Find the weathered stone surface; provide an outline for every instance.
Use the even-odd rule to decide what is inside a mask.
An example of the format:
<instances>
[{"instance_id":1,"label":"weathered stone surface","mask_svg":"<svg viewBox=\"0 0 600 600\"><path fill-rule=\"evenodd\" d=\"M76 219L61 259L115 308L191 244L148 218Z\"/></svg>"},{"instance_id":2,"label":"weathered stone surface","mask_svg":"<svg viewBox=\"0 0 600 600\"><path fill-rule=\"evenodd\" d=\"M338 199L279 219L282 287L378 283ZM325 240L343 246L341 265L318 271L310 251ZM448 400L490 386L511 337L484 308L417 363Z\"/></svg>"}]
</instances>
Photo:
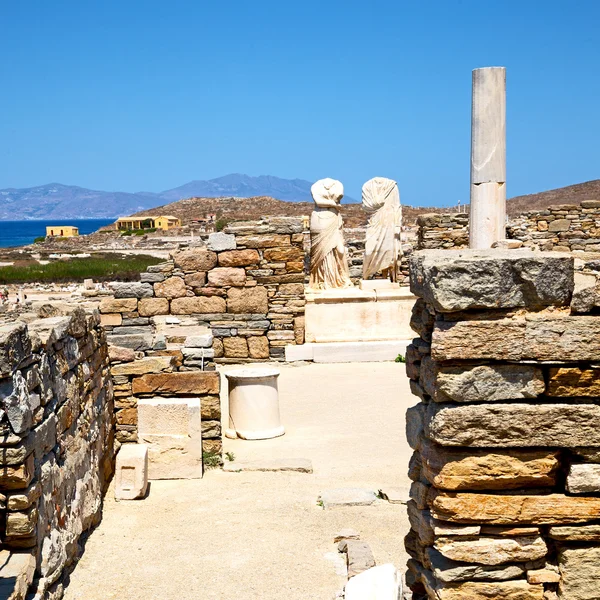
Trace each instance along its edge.
<instances>
[{"instance_id":1,"label":"weathered stone surface","mask_svg":"<svg viewBox=\"0 0 600 600\"><path fill-rule=\"evenodd\" d=\"M152 333L149 329L147 332L136 334L131 333L123 334L110 334L106 336L110 344L114 346L118 346L135 350L142 351L151 349L153 344L153 337Z\"/></svg>"},{"instance_id":2,"label":"weathered stone surface","mask_svg":"<svg viewBox=\"0 0 600 600\"><path fill-rule=\"evenodd\" d=\"M400 574L393 564L383 564L385 565L375 566L364 571L351 578L348 582L345 588L345 600L398 600L402 591L402 579Z\"/></svg>"},{"instance_id":3,"label":"weathered stone surface","mask_svg":"<svg viewBox=\"0 0 600 600\"><path fill-rule=\"evenodd\" d=\"M569 471L566 483L566 488L569 493L576 494L600 493L600 464L572 464Z\"/></svg>"},{"instance_id":4,"label":"weathered stone surface","mask_svg":"<svg viewBox=\"0 0 600 600\"><path fill-rule=\"evenodd\" d=\"M548 534L550 538L561 541L590 542L600 542L600 525L592 524L593 525L565 526L555 526L550 528Z\"/></svg>"},{"instance_id":5,"label":"weathered stone surface","mask_svg":"<svg viewBox=\"0 0 600 600\"><path fill-rule=\"evenodd\" d=\"M439 489L454 490L518 489L524 487L541 487L554 486L559 465L559 455L558 451L532 450L457 450L441 447L424 440L420 447L422 466L422 474L428 481Z\"/></svg>"},{"instance_id":6,"label":"weathered stone surface","mask_svg":"<svg viewBox=\"0 0 600 600\"><path fill-rule=\"evenodd\" d=\"M343 506L365 506L373 504L376 499L374 491L357 488L336 488L323 491L320 495L320 499L325 509Z\"/></svg>"},{"instance_id":7,"label":"weathered stone surface","mask_svg":"<svg viewBox=\"0 0 600 600\"><path fill-rule=\"evenodd\" d=\"M148 298L139 300L138 309L139 315L143 317L148 317L169 314L169 302L167 298Z\"/></svg>"},{"instance_id":8,"label":"weathered stone surface","mask_svg":"<svg viewBox=\"0 0 600 600\"><path fill-rule=\"evenodd\" d=\"M171 313L175 315L198 314L205 314L224 313L226 310L226 303L224 299L216 296L207 297L201 296L190 297L174 299L171 303Z\"/></svg>"},{"instance_id":9,"label":"weathered stone surface","mask_svg":"<svg viewBox=\"0 0 600 600\"><path fill-rule=\"evenodd\" d=\"M27 383L20 370L16 371L11 379L6 380L0 384L0 404L5 412L11 427L15 433L20 434L24 432L31 426L33 413L29 394L27 388Z\"/></svg>"},{"instance_id":10,"label":"weathered stone surface","mask_svg":"<svg viewBox=\"0 0 600 600\"><path fill-rule=\"evenodd\" d=\"M288 262L303 261L304 257L304 253L301 248L294 246L287 246L283 247L278 247L266 249L264 252L264 259L270 262Z\"/></svg>"},{"instance_id":11,"label":"weathered stone surface","mask_svg":"<svg viewBox=\"0 0 600 600\"><path fill-rule=\"evenodd\" d=\"M206 282L206 272L197 272L193 273L185 274L184 281L186 285L195 288L204 286Z\"/></svg>"},{"instance_id":12,"label":"weathered stone surface","mask_svg":"<svg viewBox=\"0 0 600 600\"><path fill-rule=\"evenodd\" d=\"M141 498L145 495L148 484L148 449L146 445L142 444L124 444L121 448L116 458L115 479L115 498L118 500L130 500Z\"/></svg>"},{"instance_id":13,"label":"weathered stone surface","mask_svg":"<svg viewBox=\"0 0 600 600\"><path fill-rule=\"evenodd\" d=\"M435 401L442 402L448 401L463 402L480 402L519 399L524 398L534 398L544 393L545 384L541 368L529 365L487 365L460 367L440 367L429 357L424 357L421 364L420 373L420 383L425 390Z\"/></svg>"},{"instance_id":14,"label":"weathered stone surface","mask_svg":"<svg viewBox=\"0 0 600 600\"><path fill-rule=\"evenodd\" d=\"M191 249L179 251L173 254L174 263L176 267L186 272L207 271L214 268L217 264L217 254L214 252L205 248L191 248Z\"/></svg>"},{"instance_id":15,"label":"weathered stone surface","mask_svg":"<svg viewBox=\"0 0 600 600\"><path fill-rule=\"evenodd\" d=\"M229 234L222 232L215 232L209 234L207 245L209 250L215 251L217 252L221 251L234 250L236 249L236 239L235 235Z\"/></svg>"},{"instance_id":16,"label":"weathered stone surface","mask_svg":"<svg viewBox=\"0 0 600 600\"><path fill-rule=\"evenodd\" d=\"M407 512L411 528L418 536L422 543L428 546L433 545L435 539L434 528L434 521L429 510L419 509L415 501L411 499L407 504Z\"/></svg>"},{"instance_id":17,"label":"weathered stone surface","mask_svg":"<svg viewBox=\"0 0 600 600\"><path fill-rule=\"evenodd\" d=\"M135 358L135 352L130 348L121 347L119 346L109 345L108 350L109 354L109 358L111 362L132 362Z\"/></svg>"},{"instance_id":18,"label":"weathered stone surface","mask_svg":"<svg viewBox=\"0 0 600 600\"><path fill-rule=\"evenodd\" d=\"M347 554L347 566L348 578L351 578L375 566L376 564L373 554L368 544L359 540L345 539L339 542L338 550Z\"/></svg>"},{"instance_id":19,"label":"weathered stone surface","mask_svg":"<svg viewBox=\"0 0 600 600\"><path fill-rule=\"evenodd\" d=\"M259 359L269 359L269 344L268 339L264 336L252 336L247 339L248 345L248 353L250 358Z\"/></svg>"},{"instance_id":20,"label":"weathered stone surface","mask_svg":"<svg viewBox=\"0 0 600 600\"><path fill-rule=\"evenodd\" d=\"M264 314L268 313L268 295L267 288L263 286L257 286L252 288L230 288L227 293L227 311L231 313L247 313Z\"/></svg>"},{"instance_id":21,"label":"weathered stone surface","mask_svg":"<svg viewBox=\"0 0 600 600\"><path fill-rule=\"evenodd\" d=\"M548 232L564 232L569 231L571 221L567 219L555 219L549 223Z\"/></svg>"},{"instance_id":22,"label":"weathered stone surface","mask_svg":"<svg viewBox=\"0 0 600 600\"><path fill-rule=\"evenodd\" d=\"M506 525L534 524L539 525L557 525L589 522L600 518L600 498L567 496L556 494L529 496L525 495L498 495L438 492L433 502L431 513L436 518L461 523L472 523Z\"/></svg>"},{"instance_id":23,"label":"weathered stone surface","mask_svg":"<svg viewBox=\"0 0 600 600\"><path fill-rule=\"evenodd\" d=\"M555 397L600 397L600 368L561 367L549 369L549 377L547 395Z\"/></svg>"},{"instance_id":24,"label":"weathered stone surface","mask_svg":"<svg viewBox=\"0 0 600 600\"><path fill-rule=\"evenodd\" d=\"M221 418L221 406L220 397L217 395L209 395L201 397L201 420L217 420Z\"/></svg>"},{"instance_id":25,"label":"weathered stone surface","mask_svg":"<svg viewBox=\"0 0 600 600\"><path fill-rule=\"evenodd\" d=\"M226 267L243 267L258 264L260 261L260 257L257 250L245 249L247 250L238 250L221 252L218 256L218 260L219 266Z\"/></svg>"},{"instance_id":26,"label":"weathered stone surface","mask_svg":"<svg viewBox=\"0 0 600 600\"><path fill-rule=\"evenodd\" d=\"M114 282L109 285L114 292L114 294L116 299L133 298L141 298L152 297L154 293L152 285L148 283L132 282ZM114 313L119 311L110 311Z\"/></svg>"},{"instance_id":27,"label":"weathered stone surface","mask_svg":"<svg viewBox=\"0 0 600 600\"><path fill-rule=\"evenodd\" d=\"M537 569L533 570L528 570L527 575L527 581L532 584L549 583L558 583L561 578L559 573L551 569Z\"/></svg>"},{"instance_id":28,"label":"weathered stone surface","mask_svg":"<svg viewBox=\"0 0 600 600\"><path fill-rule=\"evenodd\" d=\"M233 472L252 471L275 472L289 472L312 473L313 470L311 461L307 459L289 458L275 458L277 459L248 461L236 461L224 463L223 471Z\"/></svg>"},{"instance_id":29,"label":"weathered stone surface","mask_svg":"<svg viewBox=\"0 0 600 600\"><path fill-rule=\"evenodd\" d=\"M218 394L220 388L219 381L219 374L215 372L190 371L188 372L181 372L154 374L148 374L133 379L132 388L133 394L165 393L172 394Z\"/></svg>"},{"instance_id":30,"label":"weathered stone surface","mask_svg":"<svg viewBox=\"0 0 600 600\"><path fill-rule=\"evenodd\" d=\"M6 535L10 537L28 537L34 533L38 516L37 508L31 508L30 510L22 512L9 512L6 516Z\"/></svg>"},{"instance_id":31,"label":"weathered stone surface","mask_svg":"<svg viewBox=\"0 0 600 600\"><path fill-rule=\"evenodd\" d=\"M600 446L600 406L593 404L511 404L489 403L477 405L432 404L428 406L425 421L425 436L443 446L496 447L553 447Z\"/></svg>"},{"instance_id":32,"label":"weathered stone surface","mask_svg":"<svg viewBox=\"0 0 600 600\"><path fill-rule=\"evenodd\" d=\"M141 375L149 373L159 373L172 367L172 357L168 356L156 356L154 357L147 357L136 361L123 364L113 365L111 369L111 373L113 376L124 375Z\"/></svg>"},{"instance_id":33,"label":"weathered stone surface","mask_svg":"<svg viewBox=\"0 0 600 600\"><path fill-rule=\"evenodd\" d=\"M246 281L246 274L245 269L241 268L225 267L218 267L208 272L208 284L216 287L235 286L243 286Z\"/></svg>"},{"instance_id":34,"label":"weathered stone surface","mask_svg":"<svg viewBox=\"0 0 600 600\"><path fill-rule=\"evenodd\" d=\"M532 561L543 558L547 555L548 549L543 539L539 536L534 537L496 538L482 536L474 539L440 537L435 540L434 547L445 557L455 561L488 565L500 565L515 562L523 562Z\"/></svg>"},{"instance_id":35,"label":"weathered stone surface","mask_svg":"<svg viewBox=\"0 0 600 600\"><path fill-rule=\"evenodd\" d=\"M26 489L32 480L34 475L34 458L32 453L27 458L24 463L16 466L4 465L0 466L0 487L4 490Z\"/></svg>"},{"instance_id":36,"label":"weathered stone surface","mask_svg":"<svg viewBox=\"0 0 600 600\"><path fill-rule=\"evenodd\" d=\"M539 308L552 305L561 306L569 304L574 285L574 268L573 257L569 254L539 254L524 250L464 250L455 252L439 251L417 251L410 256L411 291L432 305L440 312L453 312L470 309L489 309L522 307Z\"/></svg>"},{"instance_id":37,"label":"weathered stone surface","mask_svg":"<svg viewBox=\"0 0 600 600\"><path fill-rule=\"evenodd\" d=\"M118 298L104 297L100 302L99 309L101 313L120 313L133 312L137 310L138 302L136 298Z\"/></svg>"},{"instance_id":38,"label":"weathered stone surface","mask_svg":"<svg viewBox=\"0 0 600 600\"><path fill-rule=\"evenodd\" d=\"M600 584L600 547L591 547L579 548L561 547L558 554L561 579L558 589L558 597L562 600L597 600L599 596Z\"/></svg>"},{"instance_id":39,"label":"weathered stone surface","mask_svg":"<svg viewBox=\"0 0 600 600\"><path fill-rule=\"evenodd\" d=\"M246 338L240 337L227 337L223 339L224 353L225 358L248 358L248 346Z\"/></svg>"},{"instance_id":40,"label":"weathered stone surface","mask_svg":"<svg viewBox=\"0 0 600 600\"><path fill-rule=\"evenodd\" d=\"M140 281L143 283L155 283L159 282L164 281L165 277L164 273L155 273L147 272L140 274Z\"/></svg>"},{"instance_id":41,"label":"weathered stone surface","mask_svg":"<svg viewBox=\"0 0 600 600\"><path fill-rule=\"evenodd\" d=\"M524 565L496 565L468 564L451 560L447 558L434 548L427 548L426 553L427 559L427 565L432 571L435 578L444 583L457 583L467 581L488 580L501 581L521 578L525 572Z\"/></svg>"},{"instance_id":42,"label":"weathered stone surface","mask_svg":"<svg viewBox=\"0 0 600 600\"><path fill-rule=\"evenodd\" d=\"M102 327L119 326L122 324L123 320L121 313L108 314L110 313L103 313L100 318Z\"/></svg>"},{"instance_id":43,"label":"weathered stone surface","mask_svg":"<svg viewBox=\"0 0 600 600\"><path fill-rule=\"evenodd\" d=\"M208 333L187 336L185 342L185 346L188 348L210 348L212 345L214 339L211 333L207 332Z\"/></svg>"},{"instance_id":44,"label":"weathered stone surface","mask_svg":"<svg viewBox=\"0 0 600 600\"><path fill-rule=\"evenodd\" d=\"M599 303L600 299L597 289L597 279L595 275L591 274L575 273L575 286L570 306L573 313L589 313Z\"/></svg>"},{"instance_id":45,"label":"weathered stone surface","mask_svg":"<svg viewBox=\"0 0 600 600\"><path fill-rule=\"evenodd\" d=\"M155 283L154 286L154 293L157 298L164 298L169 299L185 297L187 294L187 289L183 279L180 277L175 276L164 280L163 282Z\"/></svg>"},{"instance_id":46,"label":"weathered stone surface","mask_svg":"<svg viewBox=\"0 0 600 600\"><path fill-rule=\"evenodd\" d=\"M237 236L237 240L238 247L255 248L268 248L280 246L289 246L291 242L289 235L281 234L266 234L262 235L253 235Z\"/></svg>"}]
</instances>

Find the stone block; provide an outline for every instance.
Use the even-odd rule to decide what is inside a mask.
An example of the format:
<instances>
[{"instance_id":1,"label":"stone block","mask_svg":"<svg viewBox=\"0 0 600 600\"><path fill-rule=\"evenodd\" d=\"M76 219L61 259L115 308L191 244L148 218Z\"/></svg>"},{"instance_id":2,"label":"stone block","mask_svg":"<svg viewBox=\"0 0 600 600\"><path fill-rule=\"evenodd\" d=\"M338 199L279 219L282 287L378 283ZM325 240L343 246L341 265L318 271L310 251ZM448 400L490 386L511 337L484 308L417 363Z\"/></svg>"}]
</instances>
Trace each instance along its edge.
<instances>
[{"instance_id":1,"label":"stone block","mask_svg":"<svg viewBox=\"0 0 600 600\"><path fill-rule=\"evenodd\" d=\"M181 372L154 374L149 374L133 378L132 389L134 395L141 394L199 394L218 394L220 390L220 378L217 372L190 371L188 372Z\"/></svg>"},{"instance_id":2,"label":"stone block","mask_svg":"<svg viewBox=\"0 0 600 600\"><path fill-rule=\"evenodd\" d=\"M360 540L344 539L338 544L338 549L346 554L347 570L349 580L350 579L375 566L376 564L373 554L368 544Z\"/></svg>"},{"instance_id":3,"label":"stone block","mask_svg":"<svg viewBox=\"0 0 600 600\"><path fill-rule=\"evenodd\" d=\"M248 348L248 354L250 358L259 359L269 359L269 343L267 337L263 336L252 336L247 338Z\"/></svg>"},{"instance_id":4,"label":"stone block","mask_svg":"<svg viewBox=\"0 0 600 600\"><path fill-rule=\"evenodd\" d=\"M202 296L190 297L174 299L171 303L171 313L175 315L207 314L226 313L226 301L222 298L215 296L206 297Z\"/></svg>"},{"instance_id":5,"label":"stone block","mask_svg":"<svg viewBox=\"0 0 600 600\"><path fill-rule=\"evenodd\" d=\"M236 286L244 286L246 282L246 272L244 268L224 267L218 267L208 272L208 284L215 287Z\"/></svg>"},{"instance_id":6,"label":"stone block","mask_svg":"<svg viewBox=\"0 0 600 600\"><path fill-rule=\"evenodd\" d=\"M572 525L550 527L548 534L548 536L552 539L560 541L577 542L600 542L600 525L596 524L590 525L580 525L576 526Z\"/></svg>"},{"instance_id":7,"label":"stone block","mask_svg":"<svg viewBox=\"0 0 600 600\"><path fill-rule=\"evenodd\" d=\"M320 499L325 509L343 506L367 506L372 504L377 500L374 491L357 488L336 488L323 491L320 495Z\"/></svg>"},{"instance_id":8,"label":"stone block","mask_svg":"<svg viewBox=\"0 0 600 600\"><path fill-rule=\"evenodd\" d=\"M179 251L173 254L173 258L175 267L180 269L185 272L209 271L217 265L217 254L214 252L205 248L191 248L191 249Z\"/></svg>"},{"instance_id":9,"label":"stone block","mask_svg":"<svg viewBox=\"0 0 600 600\"><path fill-rule=\"evenodd\" d=\"M24 463L17 465L2 465L0 468L0 489L5 490L9 490L26 489L32 481L34 474L34 457L32 452L25 460Z\"/></svg>"},{"instance_id":10,"label":"stone block","mask_svg":"<svg viewBox=\"0 0 600 600\"><path fill-rule=\"evenodd\" d=\"M109 358L111 362L132 362L135 358L135 353L133 349L113 345L109 345L108 348Z\"/></svg>"},{"instance_id":11,"label":"stone block","mask_svg":"<svg viewBox=\"0 0 600 600\"><path fill-rule=\"evenodd\" d=\"M572 494L591 494L600 493L600 464L571 464L567 478L566 485L567 491Z\"/></svg>"},{"instance_id":12,"label":"stone block","mask_svg":"<svg viewBox=\"0 0 600 600\"><path fill-rule=\"evenodd\" d=\"M145 497L147 489L148 481L148 449L146 445L142 444L123 444L116 458L115 481L115 499L120 500L131 500Z\"/></svg>"},{"instance_id":13,"label":"stone block","mask_svg":"<svg viewBox=\"0 0 600 600\"><path fill-rule=\"evenodd\" d=\"M217 252L232 250L236 250L236 239L235 235L229 234L222 232L215 232L209 234L208 241L207 245L209 250Z\"/></svg>"},{"instance_id":14,"label":"stone block","mask_svg":"<svg viewBox=\"0 0 600 600\"><path fill-rule=\"evenodd\" d=\"M364 571L351 578L348 582L345 588L345 600L397 600L401 598L402 590L402 585L401 576L393 564L383 564L385 565L375 566Z\"/></svg>"},{"instance_id":15,"label":"stone block","mask_svg":"<svg viewBox=\"0 0 600 600\"><path fill-rule=\"evenodd\" d=\"M136 298L119 298L105 297L101 299L99 309L101 313L122 313L135 312L137 309L138 302Z\"/></svg>"},{"instance_id":16,"label":"stone block","mask_svg":"<svg viewBox=\"0 0 600 600\"><path fill-rule=\"evenodd\" d=\"M566 367L555 367L549 369L549 377L547 395L554 397L596 397L600 396L600 369L596 368Z\"/></svg>"},{"instance_id":17,"label":"stone block","mask_svg":"<svg viewBox=\"0 0 600 600\"><path fill-rule=\"evenodd\" d=\"M569 219L555 219L549 223L548 232L565 232L569 231L570 227L570 223L571 223Z\"/></svg>"},{"instance_id":18,"label":"stone block","mask_svg":"<svg viewBox=\"0 0 600 600\"><path fill-rule=\"evenodd\" d=\"M152 333L149 329L146 333L132 334L110 333L107 337L109 344L139 351L143 351L151 349L153 345L153 337Z\"/></svg>"},{"instance_id":19,"label":"stone block","mask_svg":"<svg viewBox=\"0 0 600 600\"><path fill-rule=\"evenodd\" d=\"M151 373L160 373L172 367L173 360L171 356L154 356L152 357L146 357L136 361L123 364L113 365L111 368L111 373L113 376L124 375L141 375Z\"/></svg>"},{"instance_id":20,"label":"stone block","mask_svg":"<svg viewBox=\"0 0 600 600\"><path fill-rule=\"evenodd\" d=\"M248 344L245 337L227 337L223 339L224 353L225 358L248 358Z\"/></svg>"},{"instance_id":21,"label":"stone block","mask_svg":"<svg viewBox=\"0 0 600 600\"><path fill-rule=\"evenodd\" d=\"M231 313L242 314L248 313L263 314L268 313L268 295L267 288L263 286L258 286L251 288L230 288L227 292L227 312ZM216 313L221 311L212 311Z\"/></svg>"},{"instance_id":22,"label":"stone block","mask_svg":"<svg viewBox=\"0 0 600 600\"><path fill-rule=\"evenodd\" d=\"M185 342L185 348L211 348L214 338L210 332L207 332L203 334L198 334L187 336Z\"/></svg>"},{"instance_id":23,"label":"stone block","mask_svg":"<svg viewBox=\"0 0 600 600\"><path fill-rule=\"evenodd\" d=\"M223 471L234 472L252 471L269 472L288 472L309 473L313 472L311 460L298 458L276 458L276 459L245 461L240 461L226 462L223 467Z\"/></svg>"},{"instance_id":24,"label":"stone block","mask_svg":"<svg viewBox=\"0 0 600 600\"><path fill-rule=\"evenodd\" d=\"M164 273L155 273L148 272L140 274L140 281L143 283L155 283L164 281L165 277Z\"/></svg>"},{"instance_id":25,"label":"stone block","mask_svg":"<svg viewBox=\"0 0 600 600\"><path fill-rule=\"evenodd\" d=\"M218 265L224 267L244 267L258 264L260 261L260 256L257 250L246 249L248 250L238 250L221 252L218 256Z\"/></svg>"},{"instance_id":26,"label":"stone block","mask_svg":"<svg viewBox=\"0 0 600 600\"><path fill-rule=\"evenodd\" d=\"M184 280L186 285L194 288L198 288L204 286L206 282L206 272L194 272L196 273L185 274Z\"/></svg>"},{"instance_id":27,"label":"stone block","mask_svg":"<svg viewBox=\"0 0 600 600\"><path fill-rule=\"evenodd\" d=\"M255 248L269 248L281 246L289 246L291 243L290 235L280 234L265 234L263 235L249 235L237 236L236 242L237 240L238 247Z\"/></svg>"},{"instance_id":28,"label":"stone block","mask_svg":"<svg viewBox=\"0 0 600 600\"><path fill-rule=\"evenodd\" d=\"M579 548L561 547L558 554L559 567L561 578L558 588L558 599L563 600L597 600L600 588L600 547L589 547Z\"/></svg>"},{"instance_id":29,"label":"stone block","mask_svg":"<svg viewBox=\"0 0 600 600\"><path fill-rule=\"evenodd\" d=\"M103 313L100 317L100 322L103 327L114 326L120 326L123 320L122 318L122 314L118 313Z\"/></svg>"},{"instance_id":30,"label":"stone block","mask_svg":"<svg viewBox=\"0 0 600 600\"><path fill-rule=\"evenodd\" d=\"M114 292L114 294L116 299L137 298L137 299L142 298L152 297L154 293L152 285L148 283L134 282L114 282L109 285ZM111 311L115 313L119 311Z\"/></svg>"},{"instance_id":31,"label":"stone block","mask_svg":"<svg viewBox=\"0 0 600 600\"><path fill-rule=\"evenodd\" d=\"M286 262L290 261L295 262L302 262L304 258L304 253L301 248L294 246L286 246L282 247L277 247L269 248L264 251L264 259L270 262Z\"/></svg>"},{"instance_id":32,"label":"stone block","mask_svg":"<svg viewBox=\"0 0 600 600\"><path fill-rule=\"evenodd\" d=\"M138 309L139 315L143 317L149 317L169 314L169 300L166 298L148 298L139 300Z\"/></svg>"},{"instance_id":33,"label":"stone block","mask_svg":"<svg viewBox=\"0 0 600 600\"><path fill-rule=\"evenodd\" d=\"M535 253L525 250L464 250L453 252L441 251L417 251L410 256L411 291L433 306L438 312L450 312L477 309L515 308L519 307L540 308L547 306L564 306L569 304L574 285L574 268L573 257L569 254L549 254Z\"/></svg>"},{"instance_id":34,"label":"stone block","mask_svg":"<svg viewBox=\"0 0 600 600\"><path fill-rule=\"evenodd\" d=\"M174 276L164 280L163 282L154 283L154 295L158 298L163 298L170 299L186 297L187 293L187 288L184 281L181 277Z\"/></svg>"}]
</instances>

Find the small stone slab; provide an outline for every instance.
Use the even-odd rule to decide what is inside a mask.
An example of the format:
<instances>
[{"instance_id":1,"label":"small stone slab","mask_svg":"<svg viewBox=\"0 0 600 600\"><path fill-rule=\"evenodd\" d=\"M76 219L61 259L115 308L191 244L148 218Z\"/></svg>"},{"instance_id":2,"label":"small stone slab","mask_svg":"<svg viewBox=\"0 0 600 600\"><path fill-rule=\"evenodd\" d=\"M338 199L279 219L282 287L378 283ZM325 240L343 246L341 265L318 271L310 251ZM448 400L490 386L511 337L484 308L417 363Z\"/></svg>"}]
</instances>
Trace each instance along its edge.
<instances>
[{"instance_id":1,"label":"small stone slab","mask_svg":"<svg viewBox=\"0 0 600 600\"><path fill-rule=\"evenodd\" d=\"M313 473L312 463L309 459L295 458L289 459L272 459L249 461L235 461L226 463L223 467L223 470L229 472L255 471L270 472L288 472Z\"/></svg>"},{"instance_id":2,"label":"small stone slab","mask_svg":"<svg viewBox=\"0 0 600 600\"><path fill-rule=\"evenodd\" d=\"M343 506L367 506L373 504L377 498L374 491L357 488L334 488L336 489L326 490L320 494L320 499L325 509Z\"/></svg>"},{"instance_id":3,"label":"small stone slab","mask_svg":"<svg viewBox=\"0 0 600 600\"><path fill-rule=\"evenodd\" d=\"M360 539L360 534L356 531L352 529L348 528L347 529L343 529L338 532L334 537L334 542L337 543L343 540L352 539L356 540Z\"/></svg>"},{"instance_id":4,"label":"small stone slab","mask_svg":"<svg viewBox=\"0 0 600 600\"><path fill-rule=\"evenodd\" d=\"M409 499L406 491L399 488L393 487L384 487L379 490L382 498L387 501L391 504L407 504Z\"/></svg>"},{"instance_id":5,"label":"small stone slab","mask_svg":"<svg viewBox=\"0 0 600 600\"><path fill-rule=\"evenodd\" d=\"M376 563L372 552L368 544L362 541L356 540L342 540L338 547L339 552L346 553L346 558L348 573L348 578L353 577L366 570L376 566Z\"/></svg>"}]
</instances>

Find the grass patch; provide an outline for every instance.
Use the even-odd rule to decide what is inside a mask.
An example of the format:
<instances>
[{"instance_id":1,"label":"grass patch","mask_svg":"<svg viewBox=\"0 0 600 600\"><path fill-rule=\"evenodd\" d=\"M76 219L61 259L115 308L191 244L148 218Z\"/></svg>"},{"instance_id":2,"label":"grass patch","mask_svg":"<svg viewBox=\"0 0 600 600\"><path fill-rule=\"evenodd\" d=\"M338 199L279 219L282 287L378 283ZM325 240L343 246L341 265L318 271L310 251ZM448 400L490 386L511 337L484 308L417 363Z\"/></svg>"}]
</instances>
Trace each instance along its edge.
<instances>
[{"instance_id":1,"label":"grass patch","mask_svg":"<svg viewBox=\"0 0 600 600\"><path fill-rule=\"evenodd\" d=\"M86 258L77 258L52 262L46 265L29 262L0 268L0 284L36 283L49 282L75 282L82 281L87 278L92 278L97 281L116 280L127 281L139 279L139 273L145 271L148 266L160 263L164 260L156 257L141 255L127 256L119 255L105 255Z\"/></svg>"},{"instance_id":2,"label":"grass patch","mask_svg":"<svg viewBox=\"0 0 600 600\"><path fill-rule=\"evenodd\" d=\"M226 452L225 455L228 461L230 462L234 462L235 460L235 456L233 452Z\"/></svg>"},{"instance_id":3,"label":"grass patch","mask_svg":"<svg viewBox=\"0 0 600 600\"><path fill-rule=\"evenodd\" d=\"M213 469L218 468L222 466L222 460L221 456L219 452L209 452L203 451L202 455L203 457L203 462L205 469Z\"/></svg>"},{"instance_id":4,"label":"grass patch","mask_svg":"<svg viewBox=\"0 0 600 600\"><path fill-rule=\"evenodd\" d=\"M398 354L398 355L395 360L396 363L405 363L406 361L405 357L401 354Z\"/></svg>"}]
</instances>

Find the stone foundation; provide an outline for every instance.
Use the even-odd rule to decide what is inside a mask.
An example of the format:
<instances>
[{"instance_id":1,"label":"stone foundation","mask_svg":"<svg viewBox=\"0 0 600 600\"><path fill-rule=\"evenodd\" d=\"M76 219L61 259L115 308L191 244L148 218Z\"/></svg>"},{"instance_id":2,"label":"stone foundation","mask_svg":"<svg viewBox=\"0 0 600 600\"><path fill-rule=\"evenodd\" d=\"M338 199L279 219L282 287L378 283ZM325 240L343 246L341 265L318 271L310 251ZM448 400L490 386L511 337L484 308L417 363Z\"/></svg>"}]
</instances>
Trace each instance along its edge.
<instances>
[{"instance_id":1,"label":"stone foundation","mask_svg":"<svg viewBox=\"0 0 600 600\"><path fill-rule=\"evenodd\" d=\"M570 254L493 251L416 252L411 261L411 290L420 298L415 305L412 324L419 336L407 350L406 367L413 391L422 401L407 412L407 435L414 452L408 471L413 482L408 507L411 529L405 544L411 557L407 579L415 599L593 600L600 597L600 399L598 361L600 346L600 320L591 298L585 315L581 312L586 291L574 292L574 260ZM573 298L581 303L575 311ZM586 295L595 294L591 285Z\"/></svg>"}]
</instances>

